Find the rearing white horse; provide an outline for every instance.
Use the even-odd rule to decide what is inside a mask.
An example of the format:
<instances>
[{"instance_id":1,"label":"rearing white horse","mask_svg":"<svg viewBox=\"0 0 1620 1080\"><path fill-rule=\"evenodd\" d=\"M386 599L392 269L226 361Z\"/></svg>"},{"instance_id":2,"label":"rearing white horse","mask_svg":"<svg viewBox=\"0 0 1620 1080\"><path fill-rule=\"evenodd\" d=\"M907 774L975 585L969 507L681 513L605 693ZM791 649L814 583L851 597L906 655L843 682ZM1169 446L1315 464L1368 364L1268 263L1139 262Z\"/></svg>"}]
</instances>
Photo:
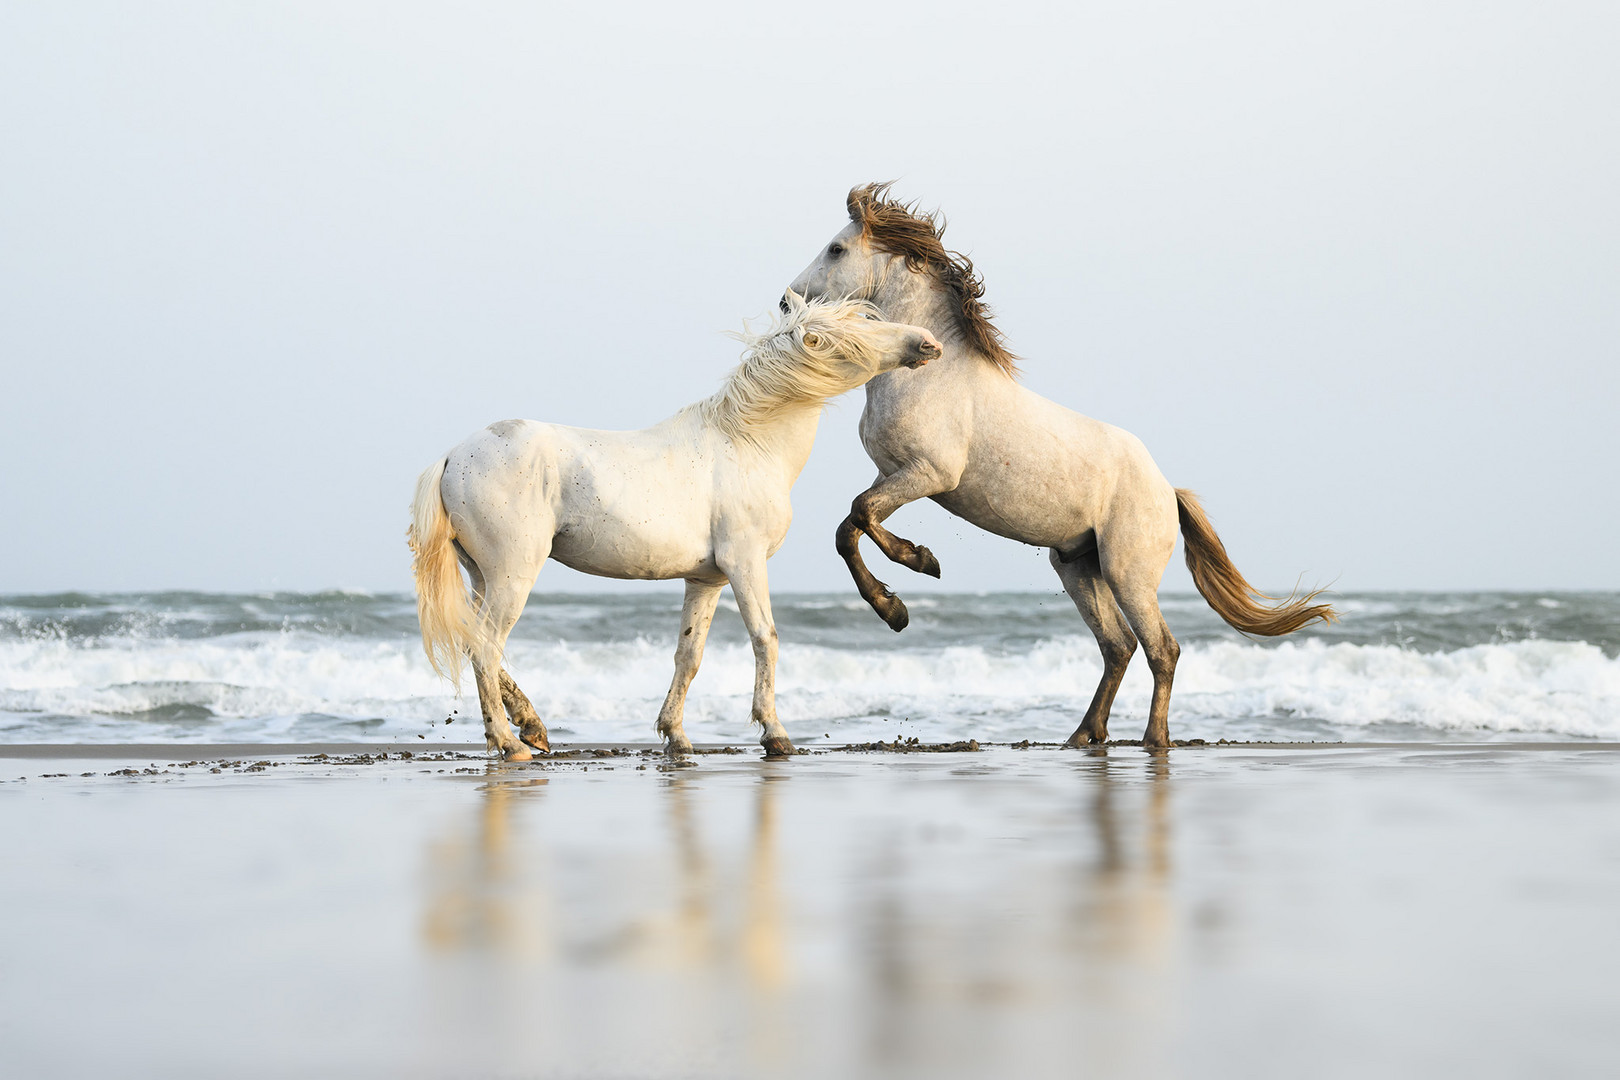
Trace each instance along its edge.
<instances>
[{"instance_id":1,"label":"rearing white horse","mask_svg":"<svg viewBox=\"0 0 1620 1080\"><path fill-rule=\"evenodd\" d=\"M790 290L812 297L857 297L873 301L886 317L929 327L945 345L945 355L924 373L898 371L870 381L859 431L880 476L855 502L836 539L863 598L898 632L909 623L905 605L862 563L858 541L864 532L892 561L938 578L941 568L931 552L883 529L881 523L902 505L926 497L987 531L1050 550L1051 563L1099 644L1105 669L1091 704L1068 743L1075 746L1107 740L1108 712L1140 639L1155 681L1144 745L1168 746L1168 706L1179 647L1162 619L1156 593L1180 528L1193 581L1213 610L1244 633L1271 636L1290 633L1313 619L1335 619L1331 606L1311 603L1318 592L1268 605L1235 568L1192 492L1171 487L1137 437L1040 397L1017 382L1015 360L981 302L984 287L967 257L945 250L934 217L888 197L888 184L854 188L846 199L850 221L795 280Z\"/></svg>"},{"instance_id":2,"label":"rearing white horse","mask_svg":"<svg viewBox=\"0 0 1620 1080\"><path fill-rule=\"evenodd\" d=\"M871 304L856 300L804 300L790 293L784 316L762 335L741 334L748 352L718 393L650 429L628 432L586 430L525 420L500 421L472 435L421 475L415 493L410 539L423 644L435 669L459 683L462 659L472 660L488 746L517 761L549 749L547 728L501 662L505 644L547 558L596 576L635 579L685 579L686 589L673 681L656 723L672 754L691 751L683 726L684 704L721 591L729 580L756 656L752 713L768 755L793 753L792 744L775 711L774 676L778 647L767 587L766 561L782 544L791 520L790 490L807 460L826 400L900 366L919 367L942 354L929 330L879 321ZM466 570L473 586L470 595L457 566Z\"/></svg>"}]
</instances>

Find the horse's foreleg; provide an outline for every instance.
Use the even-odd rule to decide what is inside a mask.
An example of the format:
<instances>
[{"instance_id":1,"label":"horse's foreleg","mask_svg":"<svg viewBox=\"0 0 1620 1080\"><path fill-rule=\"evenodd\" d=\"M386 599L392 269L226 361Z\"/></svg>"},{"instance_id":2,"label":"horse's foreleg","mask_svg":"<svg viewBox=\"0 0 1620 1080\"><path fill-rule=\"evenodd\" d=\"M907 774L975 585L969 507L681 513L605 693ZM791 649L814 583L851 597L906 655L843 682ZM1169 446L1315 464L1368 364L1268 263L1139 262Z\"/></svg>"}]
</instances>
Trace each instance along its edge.
<instances>
[{"instance_id":1,"label":"horse's foreleg","mask_svg":"<svg viewBox=\"0 0 1620 1080\"><path fill-rule=\"evenodd\" d=\"M906 503L948 491L954 484L942 480L931 468L906 468L880 479L854 500L850 514L838 528L837 549L845 561L861 595L896 633L909 624L909 615L903 602L867 569L859 554L859 538L862 533L869 535L890 560L936 578L940 576L939 562L928 549L890 533L879 524Z\"/></svg>"},{"instance_id":2,"label":"horse's foreleg","mask_svg":"<svg viewBox=\"0 0 1620 1080\"><path fill-rule=\"evenodd\" d=\"M521 741L540 752L549 752L549 742L547 729L531 702L508 672L502 668L500 672L500 691L504 707L513 722L517 724Z\"/></svg>"},{"instance_id":3,"label":"horse's foreleg","mask_svg":"<svg viewBox=\"0 0 1620 1080\"><path fill-rule=\"evenodd\" d=\"M752 719L763 727L761 743L769 758L797 753L788 735L776 714L774 680L778 654L778 638L771 611L763 549L734 560L723 560L721 567L730 581L739 610L752 642L756 663Z\"/></svg>"},{"instance_id":4,"label":"horse's foreleg","mask_svg":"<svg viewBox=\"0 0 1620 1080\"><path fill-rule=\"evenodd\" d=\"M1066 742L1066 746L1077 747L1108 741L1107 726L1111 707L1138 643L1123 617L1102 575L1097 550L1093 549L1071 556L1067 562L1057 549L1052 550L1050 559L1067 592L1096 639L1102 655L1104 670L1090 705L1082 721Z\"/></svg>"},{"instance_id":5,"label":"horse's foreleg","mask_svg":"<svg viewBox=\"0 0 1620 1080\"><path fill-rule=\"evenodd\" d=\"M672 756L690 753L692 746L683 729L684 705L689 687L700 665L705 644L722 586L688 580L686 584L680 633L675 656L675 670L671 686L659 714L657 730L666 739L666 750Z\"/></svg>"},{"instance_id":6,"label":"horse's foreleg","mask_svg":"<svg viewBox=\"0 0 1620 1080\"><path fill-rule=\"evenodd\" d=\"M941 577L941 569L937 559L928 548L897 536L882 527L881 523L904 505L949 490L953 485L944 483L929 470L904 469L880 480L853 501L850 518L858 528L872 538L888 559L915 571L937 578Z\"/></svg>"},{"instance_id":7,"label":"horse's foreleg","mask_svg":"<svg viewBox=\"0 0 1620 1080\"><path fill-rule=\"evenodd\" d=\"M909 622L909 614L904 604L886 585L871 574L860 554L859 543L862 531L851 516L839 524L836 535L836 549L846 563L860 595L896 633L906 628Z\"/></svg>"}]
</instances>

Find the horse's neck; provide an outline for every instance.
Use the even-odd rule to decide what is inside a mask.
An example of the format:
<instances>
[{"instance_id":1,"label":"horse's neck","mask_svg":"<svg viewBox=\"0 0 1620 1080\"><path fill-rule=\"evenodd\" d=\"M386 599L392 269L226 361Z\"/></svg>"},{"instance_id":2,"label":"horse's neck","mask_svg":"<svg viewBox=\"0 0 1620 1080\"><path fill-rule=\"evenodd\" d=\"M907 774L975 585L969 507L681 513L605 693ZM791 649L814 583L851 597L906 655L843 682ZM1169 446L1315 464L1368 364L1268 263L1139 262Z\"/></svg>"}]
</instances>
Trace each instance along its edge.
<instances>
[{"instance_id":1,"label":"horse's neck","mask_svg":"<svg viewBox=\"0 0 1620 1080\"><path fill-rule=\"evenodd\" d=\"M960 332L951 299L924 275L907 273L896 288L883 290L876 299L884 318L890 321L925 327L943 344L944 354L914 374L903 369L880 376L867 384L868 394L892 389L900 383L919 388L928 387L942 390L962 378L976 376L983 365L989 362L970 347Z\"/></svg>"},{"instance_id":2,"label":"horse's neck","mask_svg":"<svg viewBox=\"0 0 1620 1080\"><path fill-rule=\"evenodd\" d=\"M709 428L733 446L738 460L773 467L790 487L806 463L811 452L825 403L806 404L783 410L767 420L756 419L746 422L746 435L738 434L727 425L718 423L710 408L712 402L702 402L683 410L671 423L686 423Z\"/></svg>"},{"instance_id":3,"label":"horse's neck","mask_svg":"<svg viewBox=\"0 0 1620 1080\"><path fill-rule=\"evenodd\" d=\"M983 358L973 351L960 333L953 300L926 275L908 272L901 275L900 279L880 292L876 301L886 320L925 327L944 345L944 356L930 362L926 372L935 376L983 362Z\"/></svg>"},{"instance_id":4,"label":"horse's neck","mask_svg":"<svg viewBox=\"0 0 1620 1080\"><path fill-rule=\"evenodd\" d=\"M944 343L946 338L958 336L948 296L924 273L902 272L897 276L888 274L874 299L886 320L925 327Z\"/></svg>"},{"instance_id":5,"label":"horse's neck","mask_svg":"<svg viewBox=\"0 0 1620 1080\"><path fill-rule=\"evenodd\" d=\"M792 408L754 427L752 445L739 447L743 453L761 454L779 465L790 487L805 466L812 449L825 403L816 403Z\"/></svg>"}]
</instances>

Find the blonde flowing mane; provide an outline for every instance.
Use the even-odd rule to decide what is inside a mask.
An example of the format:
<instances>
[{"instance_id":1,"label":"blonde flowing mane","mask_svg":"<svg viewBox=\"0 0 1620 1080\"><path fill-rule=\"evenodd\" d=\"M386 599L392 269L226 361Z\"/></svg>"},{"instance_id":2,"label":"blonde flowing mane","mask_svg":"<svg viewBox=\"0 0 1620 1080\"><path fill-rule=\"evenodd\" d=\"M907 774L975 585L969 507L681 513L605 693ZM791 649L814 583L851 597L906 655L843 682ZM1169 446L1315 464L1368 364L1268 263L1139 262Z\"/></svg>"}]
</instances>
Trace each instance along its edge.
<instances>
[{"instance_id":1,"label":"blonde flowing mane","mask_svg":"<svg viewBox=\"0 0 1620 1080\"><path fill-rule=\"evenodd\" d=\"M982 302L984 284L967 255L945 249L942 240L945 223L913 204L903 203L889 196L890 183L872 183L851 189L847 197L847 207L851 221L861 226L866 239L878 249L904 257L909 268L928 272L952 299L956 328L969 346L1010 376L1017 376L1017 356L1008 349L1001 331L991 322L991 310Z\"/></svg>"},{"instance_id":2,"label":"blonde flowing mane","mask_svg":"<svg viewBox=\"0 0 1620 1080\"><path fill-rule=\"evenodd\" d=\"M773 318L770 328L759 334L748 329L730 335L746 345L744 358L715 395L695 406L706 420L734 440L756 442L761 428L793 409L819 405L865 381L881 365L881 355L866 331L879 316L876 306L862 300L806 300L789 293L787 313Z\"/></svg>"}]
</instances>

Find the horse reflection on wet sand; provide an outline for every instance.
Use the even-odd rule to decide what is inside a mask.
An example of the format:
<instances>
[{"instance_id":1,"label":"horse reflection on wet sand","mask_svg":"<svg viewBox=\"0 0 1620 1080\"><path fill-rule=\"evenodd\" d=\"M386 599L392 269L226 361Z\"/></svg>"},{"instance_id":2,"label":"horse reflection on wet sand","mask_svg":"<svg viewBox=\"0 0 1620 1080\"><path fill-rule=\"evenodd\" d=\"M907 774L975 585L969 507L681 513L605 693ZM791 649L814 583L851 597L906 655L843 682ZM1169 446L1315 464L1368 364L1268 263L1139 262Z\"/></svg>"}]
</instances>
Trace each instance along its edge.
<instances>
[{"instance_id":1,"label":"horse reflection on wet sand","mask_svg":"<svg viewBox=\"0 0 1620 1080\"><path fill-rule=\"evenodd\" d=\"M508 1060L573 1068L698 1067L754 1073L947 1075L995 1066L1045 1068L1082 1034L1097 1037L1086 1057L1124 1073L1158 1068L1150 1043L1117 1036L1163 1024L1174 940L1170 762L1160 753L1113 760L1099 747L1071 759L1070 809L1022 823L1045 835L1012 847L948 805L969 781L997 800L1015 799L1016 776L973 777L891 761L861 761L861 767L908 770L894 806L864 805L858 777L839 769L811 777L806 763L726 762L598 783L583 774L542 777L495 763L481 779L474 817L428 847L423 941L445 969L443 1008L494 1010L489 1020L534 1041L534 1051ZM848 796L829 814L827 784ZM581 823L605 814L615 820L581 830ZM806 1039L806 1029L837 1032L837 1037Z\"/></svg>"}]
</instances>

